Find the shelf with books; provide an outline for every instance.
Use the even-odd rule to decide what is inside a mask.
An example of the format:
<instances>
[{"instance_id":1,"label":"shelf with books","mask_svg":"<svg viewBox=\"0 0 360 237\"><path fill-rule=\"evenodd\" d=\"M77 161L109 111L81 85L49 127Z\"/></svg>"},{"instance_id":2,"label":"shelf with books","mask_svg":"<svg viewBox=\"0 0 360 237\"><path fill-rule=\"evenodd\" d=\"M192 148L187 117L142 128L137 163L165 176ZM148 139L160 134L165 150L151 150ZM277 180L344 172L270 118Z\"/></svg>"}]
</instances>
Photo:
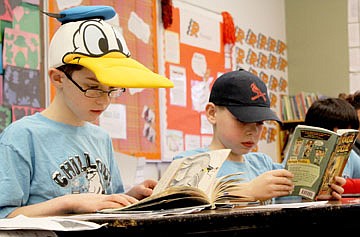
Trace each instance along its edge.
<instances>
[{"instance_id":1,"label":"shelf with books","mask_svg":"<svg viewBox=\"0 0 360 237\"><path fill-rule=\"evenodd\" d=\"M278 128L279 134L278 132L279 138L279 146L280 156L278 160L281 162L284 158L288 146L287 146L293 132L296 126L304 123L306 113L309 108L314 101L322 97L319 93L309 92L303 92L303 91L293 95L289 95L285 94L280 96L280 114L282 121L282 125Z\"/></svg>"},{"instance_id":2,"label":"shelf with books","mask_svg":"<svg viewBox=\"0 0 360 237\"><path fill-rule=\"evenodd\" d=\"M306 92L300 92L300 93L293 95L286 95L288 94L281 95L280 100L280 109L281 117L282 121L302 121L305 119L305 115L308 109L314 101L320 98L320 96L318 93Z\"/></svg>"}]
</instances>

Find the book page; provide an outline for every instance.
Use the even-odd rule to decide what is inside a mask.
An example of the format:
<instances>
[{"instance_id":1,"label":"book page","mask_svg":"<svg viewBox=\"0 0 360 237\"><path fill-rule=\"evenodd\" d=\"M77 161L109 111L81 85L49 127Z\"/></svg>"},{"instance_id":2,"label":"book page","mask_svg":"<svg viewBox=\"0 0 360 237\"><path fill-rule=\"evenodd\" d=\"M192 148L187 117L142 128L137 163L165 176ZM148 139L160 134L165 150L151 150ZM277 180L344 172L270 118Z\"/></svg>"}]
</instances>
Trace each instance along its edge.
<instances>
[{"instance_id":1,"label":"book page","mask_svg":"<svg viewBox=\"0 0 360 237\"><path fill-rule=\"evenodd\" d=\"M99 210L98 213L124 213L124 211L141 211L139 212L148 211L165 210L169 209L190 207L195 206L210 206L210 201L207 195L196 187L184 186L173 186L168 188L163 191L147 197L137 202L127 206L116 208L111 208Z\"/></svg>"},{"instance_id":2,"label":"book page","mask_svg":"<svg viewBox=\"0 0 360 237\"><path fill-rule=\"evenodd\" d=\"M154 195L172 186L189 186L198 188L210 196L209 193L211 192L210 187L215 182L217 174L221 166L228 156L230 152L230 149L221 149L202 153L186 157L179 159L173 160L159 181L153 192L153 196Z\"/></svg>"},{"instance_id":3,"label":"book page","mask_svg":"<svg viewBox=\"0 0 360 237\"><path fill-rule=\"evenodd\" d=\"M247 184L242 176L243 172L236 172L238 173L229 174L222 177L218 178L216 182L213 186L212 198L212 202L217 206L221 204L230 204L241 203L245 206L251 203L254 204L259 204L255 198L251 196L244 195L243 190Z\"/></svg>"},{"instance_id":4,"label":"book page","mask_svg":"<svg viewBox=\"0 0 360 237\"><path fill-rule=\"evenodd\" d=\"M8 218L0 219L0 230L19 230L17 229L26 230L41 230L64 231L75 231L94 230L100 228L107 224L102 224L100 225L92 222L76 220L66 219L60 216L58 217L28 217L23 215L19 215L13 218Z\"/></svg>"},{"instance_id":5,"label":"book page","mask_svg":"<svg viewBox=\"0 0 360 237\"><path fill-rule=\"evenodd\" d=\"M348 133L350 135L355 133L356 135L359 131L360 130L350 129L338 129L336 132L337 134L342 135L346 133Z\"/></svg>"}]
</instances>

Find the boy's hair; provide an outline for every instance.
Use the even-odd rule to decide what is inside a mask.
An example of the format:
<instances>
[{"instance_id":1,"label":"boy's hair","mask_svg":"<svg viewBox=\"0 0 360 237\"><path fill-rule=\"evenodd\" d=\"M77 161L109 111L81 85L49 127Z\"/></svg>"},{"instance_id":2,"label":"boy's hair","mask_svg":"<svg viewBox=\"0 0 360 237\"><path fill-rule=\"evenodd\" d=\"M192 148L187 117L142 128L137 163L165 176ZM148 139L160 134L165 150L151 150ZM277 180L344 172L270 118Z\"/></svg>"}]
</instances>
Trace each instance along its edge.
<instances>
[{"instance_id":1,"label":"boy's hair","mask_svg":"<svg viewBox=\"0 0 360 237\"><path fill-rule=\"evenodd\" d=\"M344 98L346 100L356 109L354 110L360 110L360 90L356 91L355 93L346 95Z\"/></svg>"},{"instance_id":2,"label":"boy's hair","mask_svg":"<svg viewBox=\"0 0 360 237\"><path fill-rule=\"evenodd\" d=\"M270 101L265 83L255 75L247 71L240 69L241 70L228 72L216 79L212 87L209 100L211 102L218 106L225 106L240 122L250 123L261 122L269 120L273 120L281 123L281 121L275 113L270 107Z\"/></svg>"},{"instance_id":3,"label":"boy's hair","mask_svg":"<svg viewBox=\"0 0 360 237\"><path fill-rule=\"evenodd\" d=\"M335 128L342 129L352 128L353 129L359 129L359 122L356 110L354 108L352 105L343 99L339 98L324 98L326 99L321 99L314 102L313 103L308 110L305 117L305 125L307 125L325 128L330 130L334 130Z\"/></svg>"},{"instance_id":4,"label":"boy's hair","mask_svg":"<svg viewBox=\"0 0 360 237\"><path fill-rule=\"evenodd\" d=\"M64 64L66 65L62 65L58 67L57 68L57 69L70 75L75 71L79 71L84 68L83 66L75 64Z\"/></svg>"}]
</instances>

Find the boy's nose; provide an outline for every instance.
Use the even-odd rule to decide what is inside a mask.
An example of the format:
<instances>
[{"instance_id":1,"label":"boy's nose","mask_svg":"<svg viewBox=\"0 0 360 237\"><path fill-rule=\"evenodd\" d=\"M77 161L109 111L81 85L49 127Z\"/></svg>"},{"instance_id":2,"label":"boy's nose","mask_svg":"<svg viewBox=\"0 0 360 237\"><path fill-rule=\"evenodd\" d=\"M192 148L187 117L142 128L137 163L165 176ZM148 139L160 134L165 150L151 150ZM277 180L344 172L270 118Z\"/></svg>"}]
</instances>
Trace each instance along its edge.
<instances>
[{"instance_id":1,"label":"boy's nose","mask_svg":"<svg viewBox=\"0 0 360 237\"><path fill-rule=\"evenodd\" d=\"M248 133L257 133L259 130L260 129L258 125L256 124L258 123L250 123L248 128L249 128L247 132Z\"/></svg>"},{"instance_id":2,"label":"boy's nose","mask_svg":"<svg viewBox=\"0 0 360 237\"><path fill-rule=\"evenodd\" d=\"M107 94L109 93L103 93L101 96L96 98L96 102L99 104L105 104L110 103L111 99L111 97Z\"/></svg>"}]
</instances>

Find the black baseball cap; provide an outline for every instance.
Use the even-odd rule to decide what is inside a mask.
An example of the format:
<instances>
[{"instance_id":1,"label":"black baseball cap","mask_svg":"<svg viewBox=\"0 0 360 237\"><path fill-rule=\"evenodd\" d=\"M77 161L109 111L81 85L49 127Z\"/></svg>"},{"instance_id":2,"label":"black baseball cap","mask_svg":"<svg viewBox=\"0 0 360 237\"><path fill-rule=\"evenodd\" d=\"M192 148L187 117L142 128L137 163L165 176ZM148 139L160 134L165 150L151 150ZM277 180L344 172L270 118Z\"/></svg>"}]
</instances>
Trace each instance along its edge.
<instances>
[{"instance_id":1,"label":"black baseball cap","mask_svg":"<svg viewBox=\"0 0 360 237\"><path fill-rule=\"evenodd\" d=\"M270 101L267 92L267 87L263 81L255 75L247 71L242 69L225 73L215 80L211 90L209 101L217 105L226 107L239 121L249 123L273 120L281 124L281 121L274 111L270 107Z\"/></svg>"}]
</instances>

